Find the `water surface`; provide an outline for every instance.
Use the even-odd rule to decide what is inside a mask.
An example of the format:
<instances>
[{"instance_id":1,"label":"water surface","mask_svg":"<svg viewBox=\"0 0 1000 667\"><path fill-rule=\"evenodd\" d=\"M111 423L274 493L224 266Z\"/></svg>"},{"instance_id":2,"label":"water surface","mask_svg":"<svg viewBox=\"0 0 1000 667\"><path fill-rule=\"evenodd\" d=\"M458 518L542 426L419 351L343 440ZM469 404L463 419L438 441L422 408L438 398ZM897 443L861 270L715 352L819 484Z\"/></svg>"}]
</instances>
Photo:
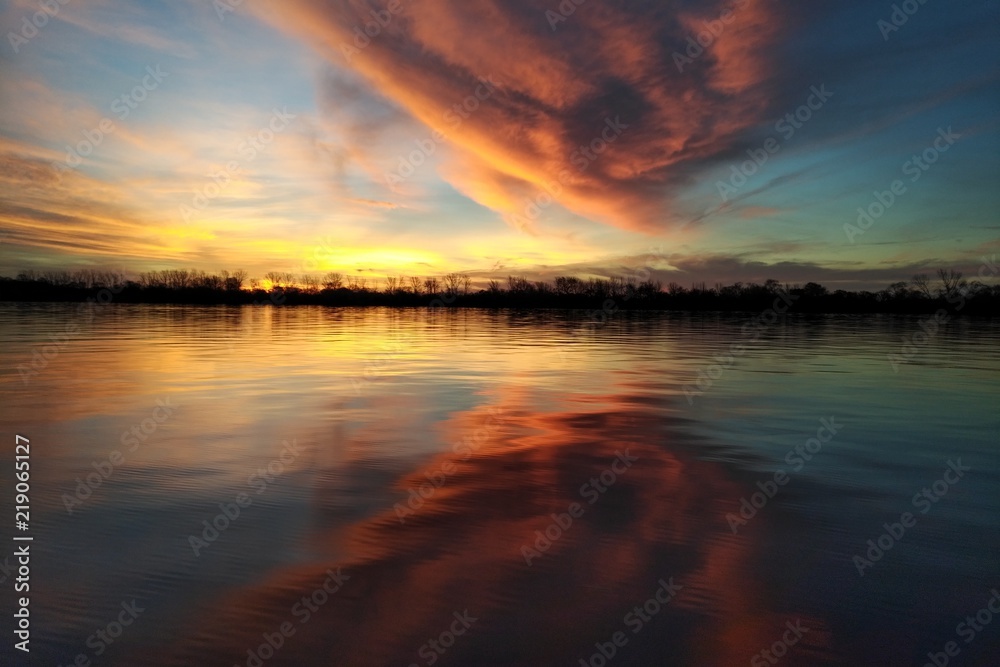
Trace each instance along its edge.
<instances>
[{"instance_id":1,"label":"water surface","mask_svg":"<svg viewBox=\"0 0 1000 667\"><path fill-rule=\"evenodd\" d=\"M71 305L0 304L3 432L29 435L32 447L32 664L69 664L80 654L101 665L553 665L604 664L599 652L614 653L608 664L769 664L759 652L773 649L784 665L921 665L952 640L961 648L953 664L988 665L1000 648L1000 622L982 627L968 643L956 626L984 607L1000 585L999 322L958 318L916 348L897 370L888 361L919 328L921 317L789 317L750 339L744 326L754 315L620 314L595 327L580 313L254 307L100 306L90 318ZM915 520L877 561L856 561L907 511ZM113 638L114 623L134 599L135 618ZM5 449L5 488L13 469L12 447ZM762 507L738 517L743 498ZM952 462L961 469L936 489Z\"/></svg>"}]
</instances>

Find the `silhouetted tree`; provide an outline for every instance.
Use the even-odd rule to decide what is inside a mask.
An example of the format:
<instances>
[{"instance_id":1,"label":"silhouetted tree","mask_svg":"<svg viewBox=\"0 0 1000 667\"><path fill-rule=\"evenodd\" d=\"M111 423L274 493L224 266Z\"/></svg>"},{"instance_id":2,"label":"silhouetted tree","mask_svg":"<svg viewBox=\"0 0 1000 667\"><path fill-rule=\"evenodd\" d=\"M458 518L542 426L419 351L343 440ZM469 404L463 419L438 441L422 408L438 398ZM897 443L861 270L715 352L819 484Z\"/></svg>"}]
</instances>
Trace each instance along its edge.
<instances>
[{"instance_id":1,"label":"silhouetted tree","mask_svg":"<svg viewBox=\"0 0 1000 667\"><path fill-rule=\"evenodd\" d=\"M912 277L911 283L917 292L923 297L929 299L933 297L931 292L929 277L925 274L917 274Z\"/></svg>"},{"instance_id":2,"label":"silhouetted tree","mask_svg":"<svg viewBox=\"0 0 1000 667\"><path fill-rule=\"evenodd\" d=\"M804 298L791 305L794 312L898 312L925 314L937 307L973 314L1000 314L1000 285L988 286L979 281L966 281L957 270L939 270L940 285L933 292L925 275L915 275L911 284L901 280L877 292L837 290L831 294L825 287L813 281L802 286L782 287L773 278L762 284L751 283L719 284L712 290L697 282L688 290L672 282L664 293L661 282L649 279L640 282L635 274L583 280L569 276L556 277L552 283L509 275L505 283L491 278L485 288L474 292L469 275L453 273L443 277L386 277L384 289L369 289L370 280L360 274L349 277L347 289L342 274L330 272L320 281L315 276L275 272L266 273L270 288L263 292L260 281L241 270L209 274L201 270L171 269L143 272L132 282L123 271L83 269L71 272L26 270L16 273L16 279L0 277L0 295L12 301L76 301L93 297L93 290L115 285L116 302L292 304L426 306L444 289L455 298L445 299L448 306L499 307L561 307L585 310L603 306L610 297L621 311L634 309L760 311L771 307L780 288ZM961 308L953 297L962 294Z\"/></svg>"},{"instance_id":3,"label":"silhouetted tree","mask_svg":"<svg viewBox=\"0 0 1000 667\"><path fill-rule=\"evenodd\" d=\"M461 282L460 274L455 273L450 273L444 276L444 282L445 292L449 295L458 295Z\"/></svg>"},{"instance_id":4,"label":"silhouetted tree","mask_svg":"<svg viewBox=\"0 0 1000 667\"><path fill-rule=\"evenodd\" d=\"M328 272L323 279L323 284L326 290L336 290L342 288L344 283L342 274L335 272Z\"/></svg>"},{"instance_id":5,"label":"silhouetted tree","mask_svg":"<svg viewBox=\"0 0 1000 667\"><path fill-rule=\"evenodd\" d=\"M938 269L938 275L941 285L938 291L939 296L945 297L959 291L968 285L963 278L962 272L949 269Z\"/></svg>"},{"instance_id":6,"label":"silhouetted tree","mask_svg":"<svg viewBox=\"0 0 1000 667\"><path fill-rule=\"evenodd\" d=\"M815 282L808 282L802 289L801 291L803 295L809 298L815 298L825 296L828 294L827 288Z\"/></svg>"}]
</instances>

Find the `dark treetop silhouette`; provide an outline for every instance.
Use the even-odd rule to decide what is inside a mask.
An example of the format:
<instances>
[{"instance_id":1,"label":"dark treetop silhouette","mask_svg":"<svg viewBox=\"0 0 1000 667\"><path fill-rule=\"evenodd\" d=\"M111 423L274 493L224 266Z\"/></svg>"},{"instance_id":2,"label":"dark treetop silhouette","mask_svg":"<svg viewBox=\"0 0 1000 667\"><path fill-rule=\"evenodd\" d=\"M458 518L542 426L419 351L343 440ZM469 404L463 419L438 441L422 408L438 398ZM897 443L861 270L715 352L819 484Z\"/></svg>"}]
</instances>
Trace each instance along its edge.
<instances>
[{"instance_id":1,"label":"dark treetop silhouette","mask_svg":"<svg viewBox=\"0 0 1000 667\"><path fill-rule=\"evenodd\" d=\"M265 275L265 284L240 270L209 274L200 271L168 270L142 273L133 281L122 272L86 270L71 272L21 272L16 278L0 277L0 301L93 301L97 292L105 291L104 301L135 303L368 306L598 309L608 314L620 310L757 311L771 307L776 299L783 300L797 312L828 313L896 313L923 314L942 308L967 314L1000 315L1000 286L965 280L960 272L941 269L934 284L926 275L915 275L911 281L896 282L879 291L831 291L819 284L782 285L777 281L709 287L702 283L686 288L672 282L664 289L659 281L614 277L610 279L559 277L552 284L509 275L505 284L491 279L484 288L474 289L468 275L452 273L439 278L387 277L379 283L367 277L328 273L321 279L313 276L271 272Z\"/></svg>"}]
</instances>

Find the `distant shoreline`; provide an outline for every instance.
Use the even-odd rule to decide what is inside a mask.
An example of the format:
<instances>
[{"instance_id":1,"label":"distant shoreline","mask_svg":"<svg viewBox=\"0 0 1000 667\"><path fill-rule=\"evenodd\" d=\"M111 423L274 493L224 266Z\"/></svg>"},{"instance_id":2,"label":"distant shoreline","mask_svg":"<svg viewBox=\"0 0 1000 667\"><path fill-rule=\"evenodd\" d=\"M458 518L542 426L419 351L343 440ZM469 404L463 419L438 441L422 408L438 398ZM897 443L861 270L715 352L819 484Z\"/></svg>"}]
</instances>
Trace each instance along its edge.
<instances>
[{"instance_id":1,"label":"distant shoreline","mask_svg":"<svg viewBox=\"0 0 1000 667\"><path fill-rule=\"evenodd\" d=\"M49 284L44 282L0 278L0 302L70 303L227 306L267 305L276 306L384 307L441 309L470 308L497 310L581 310L596 319L604 319L622 311L756 313L773 310L778 314L877 314L930 315L943 310L951 315L1000 316L1000 287L967 286L932 296L902 289L876 292L829 292L814 283L803 287L766 287L758 285L665 291L648 289L641 291L630 286L587 294L568 294L536 289L516 290L442 291L434 293L392 292L348 288L308 290L292 287L267 290L145 287L132 283L106 286L98 284L87 287Z\"/></svg>"}]
</instances>

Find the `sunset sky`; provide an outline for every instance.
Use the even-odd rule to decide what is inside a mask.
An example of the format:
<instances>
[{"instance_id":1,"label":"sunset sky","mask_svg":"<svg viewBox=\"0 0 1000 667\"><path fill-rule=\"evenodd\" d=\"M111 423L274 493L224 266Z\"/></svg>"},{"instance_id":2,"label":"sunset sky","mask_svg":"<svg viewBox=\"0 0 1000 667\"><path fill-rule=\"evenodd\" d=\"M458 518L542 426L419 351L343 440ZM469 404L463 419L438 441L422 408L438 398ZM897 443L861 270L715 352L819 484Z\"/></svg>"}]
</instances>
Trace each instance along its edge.
<instances>
[{"instance_id":1,"label":"sunset sky","mask_svg":"<svg viewBox=\"0 0 1000 667\"><path fill-rule=\"evenodd\" d=\"M649 264L663 282L816 281L838 288L877 287L943 266L971 273L1000 249L1000 0L877 2L869 0L731 1L553 0L179 0L171 3L85 0L13 1L0 4L0 275L13 275L22 269L118 268L130 272L169 268L273 270L430 276L459 270L476 276L620 275L630 267ZM898 181L894 202L861 233L844 230Z\"/></svg>"}]
</instances>

